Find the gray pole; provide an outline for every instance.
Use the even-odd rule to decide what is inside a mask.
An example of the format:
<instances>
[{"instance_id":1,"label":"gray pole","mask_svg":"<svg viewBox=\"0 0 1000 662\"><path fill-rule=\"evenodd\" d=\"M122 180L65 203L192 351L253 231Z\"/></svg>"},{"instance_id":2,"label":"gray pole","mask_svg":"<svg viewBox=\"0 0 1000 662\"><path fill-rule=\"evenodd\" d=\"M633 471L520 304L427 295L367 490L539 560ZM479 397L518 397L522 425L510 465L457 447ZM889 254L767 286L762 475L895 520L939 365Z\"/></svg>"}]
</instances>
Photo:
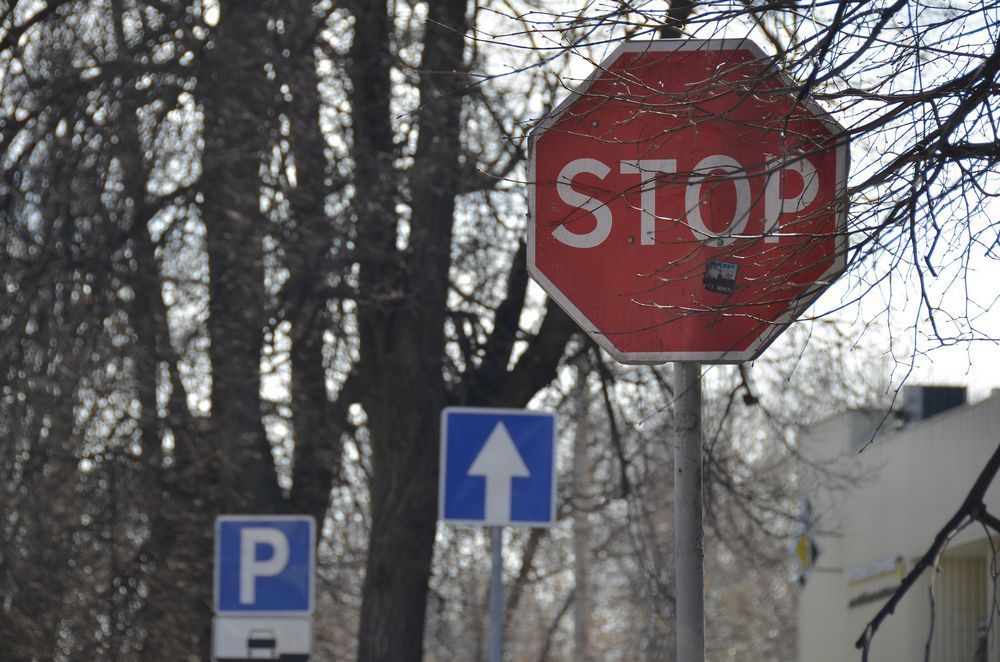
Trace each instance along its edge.
<instances>
[{"instance_id":1,"label":"gray pole","mask_svg":"<svg viewBox=\"0 0 1000 662\"><path fill-rule=\"evenodd\" d=\"M503 611L502 580L503 558L502 552L503 538L503 527L495 526L490 528L492 555L492 569L490 595L490 629L489 652L488 658L490 662L501 662L503 655Z\"/></svg>"},{"instance_id":2,"label":"gray pole","mask_svg":"<svg viewBox=\"0 0 1000 662\"><path fill-rule=\"evenodd\" d=\"M701 364L692 362L674 363L675 428L674 465L675 487L675 563L677 643L676 658L679 662L705 662L704 620L704 572L701 413L702 400L701 385Z\"/></svg>"},{"instance_id":3,"label":"gray pole","mask_svg":"<svg viewBox=\"0 0 1000 662\"><path fill-rule=\"evenodd\" d=\"M590 571L589 557L590 553L590 526L589 519L590 501L589 497L591 468L588 455L587 440L589 429L589 393L587 383L588 370L584 361L578 363L576 403L577 414L576 431L574 442L574 503L573 518L575 535L574 540L575 581L576 585L574 612L574 635L575 643L574 662L586 662L590 659L589 650L589 636L591 612L590 585L589 579Z\"/></svg>"}]
</instances>

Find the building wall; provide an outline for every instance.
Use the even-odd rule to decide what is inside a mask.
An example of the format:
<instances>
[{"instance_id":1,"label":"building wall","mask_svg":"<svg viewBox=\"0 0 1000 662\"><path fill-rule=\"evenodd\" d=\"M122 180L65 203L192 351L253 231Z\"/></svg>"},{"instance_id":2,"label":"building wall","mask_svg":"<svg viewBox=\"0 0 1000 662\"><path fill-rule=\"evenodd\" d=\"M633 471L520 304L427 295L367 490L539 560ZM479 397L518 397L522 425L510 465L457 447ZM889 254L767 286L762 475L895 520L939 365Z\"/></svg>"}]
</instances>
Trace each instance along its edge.
<instances>
[{"instance_id":1,"label":"building wall","mask_svg":"<svg viewBox=\"0 0 1000 662\"><path fill-rule=\"evenodd\" d=\"M861 658L853 645L901 577L892 560L901 556L907 569L926 552L937 532L960 507L970 487L1000 442L1000 392L985 401L952 410L891 433L882 432L859 453L858 448L869 441L882 416L871 412L850 412L817 425L800 446L806 461L799 476L810 495L816 515L813 529L822 550L816 570L800 594L799 662L840 662ZM931 643L931 659L940 662L976 662L977 626L986 619L992 594L987 561L991 551L982 525L969 526L953 539L934 581L934 637ZM875 636L871 659L880 662L923 660L932 618L930 594L932 574L927 574L915 585ZM1000 484L993 484L985 501L989 511L1000 516ZM825 465L826 471L808 466L810 461Z\"/></svg>"},{"instance_id":2,"label":"building wall","mask_svg":"<svg viewBox=\"0 0 1000 662\"><path fill-rule=\"evenodd\" d=\"M951 660L974 660L978 645L978 628L987 618L987 606L986 589L983 579L986 575L986 562L983 557L974 558L945 558L942 563L942 571L935 584L934 596L935 602L934 635L931 644L931 662L947 662Z\"/></svg>"}]
</instances>

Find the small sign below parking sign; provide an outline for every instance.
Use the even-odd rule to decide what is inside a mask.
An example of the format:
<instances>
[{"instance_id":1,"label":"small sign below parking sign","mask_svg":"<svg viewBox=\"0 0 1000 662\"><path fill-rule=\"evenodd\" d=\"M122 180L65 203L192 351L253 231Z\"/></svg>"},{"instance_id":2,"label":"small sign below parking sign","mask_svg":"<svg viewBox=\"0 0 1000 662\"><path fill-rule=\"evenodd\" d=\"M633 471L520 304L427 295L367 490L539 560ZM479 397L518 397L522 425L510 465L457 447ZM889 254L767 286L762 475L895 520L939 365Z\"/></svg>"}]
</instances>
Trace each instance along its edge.
<instances>
[{"instance_id":1,"label":"small sign below parking sign","mask_svg":"<svg viewBox=\"0 0 1000 662\"><path fill-rule=\"evenodd\" d=\"M263 659L285 662L305 662L309 659L312 643L312 626L311 617L277 617L217 616L213 622L213 662L244 662Z\"/></svg>"}]
</instances>

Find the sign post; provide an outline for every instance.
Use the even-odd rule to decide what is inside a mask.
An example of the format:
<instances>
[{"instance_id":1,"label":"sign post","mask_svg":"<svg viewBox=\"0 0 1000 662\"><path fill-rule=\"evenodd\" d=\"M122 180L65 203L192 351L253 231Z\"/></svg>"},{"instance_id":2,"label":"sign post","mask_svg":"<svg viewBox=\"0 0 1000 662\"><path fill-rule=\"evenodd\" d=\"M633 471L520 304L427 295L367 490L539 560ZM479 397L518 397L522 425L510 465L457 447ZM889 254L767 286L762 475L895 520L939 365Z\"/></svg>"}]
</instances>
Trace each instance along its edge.
<instances>
[{"instance_id":1,"label":"sign post","mask_svg":"<svg viewBox=\"0 0 1000 662\"><path fill-rule=\"evenodd\" d=\"M503 563L503 527L493 526L490 529L492 562L491 567L490 600L490 631L488 659L492 662L501 662L503 657L503 583L502 579Z\"/></svg>"},{"instance_id":2,"label":"sign post","mask_svg":"<svg viewBox=\"0 0 1000 662\"><path fill-rule=\"evenodd\" d=\"M843 129L797 87L758 46L744 39L625 41L528 135L529 202L528 273L601 347L622 364L675 362L675 484L677 611L677 659L694 662L704 660L703 558L700 364L739 363L756 359L846 268L846 195L849 144Z\"/></svg>"},{"instance_id":3,"label":"sign post","mask_svg":"<svg viewBox=\"0 0 1000 662\"><path fill-rule=\"evenodd\" d=\"M489 662L501 662L503 649L502 614L503 527L513 525L547 527L555 520L555 494L556 484L555 443L556 419L553 413L511 409L449 407L442 412L441 429L439 504L439 520L460 525L485 525L489 527L492 559L490 598L490 627Z\"/></svg>"},{"instance_id":4,"label":"sign post","mask_svg":"<svg viewBox=\"0 0 1000 662\"><path fill-rule=\"evenodd\" d=\"M674 364L675 424L674 467L675 557L677 660L703 660L705 648L704 627L704 562L701 410L702 401L701 382L701 367L700 363L680 362Z\"/></svg>"}]
</instances>

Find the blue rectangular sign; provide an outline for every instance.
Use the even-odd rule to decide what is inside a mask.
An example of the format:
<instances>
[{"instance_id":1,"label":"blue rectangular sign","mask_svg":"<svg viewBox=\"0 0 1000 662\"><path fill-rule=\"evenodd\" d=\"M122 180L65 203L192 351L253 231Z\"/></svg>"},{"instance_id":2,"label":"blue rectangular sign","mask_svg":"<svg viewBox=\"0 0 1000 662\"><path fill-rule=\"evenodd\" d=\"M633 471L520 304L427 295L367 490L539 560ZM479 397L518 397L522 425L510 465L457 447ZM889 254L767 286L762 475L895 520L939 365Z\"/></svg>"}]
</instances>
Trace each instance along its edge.
<instances>
[{"instance_id":1,"label":"blue rectangular sign","mask_svg":"<svg viewBox=\"0 0 1000 662\"><path fill-rule=\"evenodd\" d=\"M449 523L495 526L515 525L548 526L555 520L556 466L555 454L556 416L552 413L523 410L451 407L442 412L439 506L440 519Z\"/></svg>"},{"instance_id":2,"label":"blue rectangular sign","mask_svg":"<svg viewBox=\"0 0 1000 662\"><path fill-rule=\"evenodd\" d=\"M214 593L216 614L311 614L313 607L313 592L315 557L315 519L310 516L246 515L242 516L219 516L216 521L216 548Z\"/></svg>"}]
</instances>

